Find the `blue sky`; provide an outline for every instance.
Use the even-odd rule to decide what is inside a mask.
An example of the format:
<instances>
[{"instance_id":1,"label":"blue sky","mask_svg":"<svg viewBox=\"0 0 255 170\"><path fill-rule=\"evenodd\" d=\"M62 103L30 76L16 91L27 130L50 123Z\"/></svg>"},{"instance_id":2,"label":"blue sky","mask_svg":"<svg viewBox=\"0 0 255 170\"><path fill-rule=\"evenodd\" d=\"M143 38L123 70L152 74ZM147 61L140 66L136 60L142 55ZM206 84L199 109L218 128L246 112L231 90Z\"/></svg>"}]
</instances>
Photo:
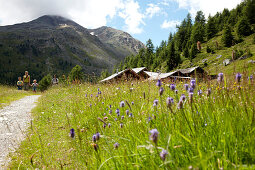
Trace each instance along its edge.
<instances>
[{"instance_id":1,"label":"blue sky","mask_svg":"<svg viewBox=\"0 0 255 170\"><path fill-rule=\"evenodd\" d=\"M150 38L155 46L160 45L162 40L167 40L170 32L176 32L176 24L179 24L187 15L189 12L194 18L197 11L201 10L205 13L206 17L210 14L213 15L217 12L221 12L224 8L233 9L242 1L240 0L180 0L8 0L10 1L0 0L0 25L7 25L24 22L27 22L46 14L51 15L59 15L73 20L79 24L87 28L97 28L101 26L108 26L128 32L135 38L145 43Z\"/></svg>"}]
</instances>

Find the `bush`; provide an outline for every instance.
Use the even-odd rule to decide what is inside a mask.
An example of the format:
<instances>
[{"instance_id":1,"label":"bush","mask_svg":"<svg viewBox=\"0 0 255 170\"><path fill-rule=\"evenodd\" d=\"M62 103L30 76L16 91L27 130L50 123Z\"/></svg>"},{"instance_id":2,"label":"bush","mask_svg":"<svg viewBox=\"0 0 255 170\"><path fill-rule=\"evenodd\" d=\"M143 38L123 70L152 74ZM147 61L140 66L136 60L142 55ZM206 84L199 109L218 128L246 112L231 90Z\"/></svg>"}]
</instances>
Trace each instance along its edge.
<instances>
[{"instance_id":1,"label":"bush","mask_svg":"<svg viewBox=\"0 0 255 170\"><path fill-rule=\"evenodd\" d=\"M77 65L74 67L73 68L69 74L69 77L71 81L79 81L83 79L83 75L81 66Z\"/></svg>"},{"instance_id":2,"label":"bush","mask_svg":"<svg viewBox=\"0 0 255 170\"><path fill-rule=\"evenodd\" d=\"M39 84L39 89L40 91L44 91L48 89L50 87L51 83L51 76L49 73L46 77L45 75L38 84Z\"/></svg>"}]
</instances>

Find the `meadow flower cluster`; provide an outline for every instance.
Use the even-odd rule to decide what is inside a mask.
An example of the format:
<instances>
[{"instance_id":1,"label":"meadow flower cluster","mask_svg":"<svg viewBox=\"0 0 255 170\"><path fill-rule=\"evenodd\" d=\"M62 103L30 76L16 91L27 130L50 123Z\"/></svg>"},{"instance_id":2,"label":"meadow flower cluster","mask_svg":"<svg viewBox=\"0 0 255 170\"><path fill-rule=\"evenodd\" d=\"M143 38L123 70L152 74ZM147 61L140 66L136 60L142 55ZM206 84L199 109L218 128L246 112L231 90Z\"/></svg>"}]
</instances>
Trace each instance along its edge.
<instances>
[{"instance_id":1,"label":"meadow flower cluster","mask_svg":"<svg viewBox=\"0 0 255 170\"><path fill-rule=\"evenodd\" d=\"M255 90L252 78L246 79L244 74L238 74L228 77L219 72L217 80L205 82L198 79L193 79L183 82L177 80L149 82L126 82L115 84L96 85L88 84L61 89L50 89L40 101L34 122L31 128L31 135L28 140L24 142L18 152L20 156L15 158L11 166L13 168L17 167L46 168L52 169L56 168L81 169L85 167L89 169L184 169L191 167L205 169L212 169L223 168L230 169L234 168L253 167L255 161L254 122L253 118L254 112ZM44 114L40 114L43 110Z\"/></svg>"}]
</instances>

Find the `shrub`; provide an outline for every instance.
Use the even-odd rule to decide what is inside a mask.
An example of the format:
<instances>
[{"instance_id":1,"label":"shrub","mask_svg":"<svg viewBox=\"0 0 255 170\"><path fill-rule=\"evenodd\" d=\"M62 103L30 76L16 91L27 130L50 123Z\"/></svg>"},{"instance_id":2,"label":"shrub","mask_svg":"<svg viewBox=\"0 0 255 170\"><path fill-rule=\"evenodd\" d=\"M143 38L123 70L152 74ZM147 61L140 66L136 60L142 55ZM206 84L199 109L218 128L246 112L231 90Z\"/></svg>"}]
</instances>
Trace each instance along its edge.
<instances>
[{"instance_id":1,"label":"shrub","mask_svg":"<svg viewBox=\"0 0 255 170\"><path fill-rule=\"evenodd\" d=\"M39 90L41 91L45 91L46 90L50 87L51 83L51 75L49 74L45 76L39 81L38 85L39 83Z\"/></svg>"},{"instance_id":2,"label":"shrub","mask_svg":"<svg viewBox=\"0 0 255 170\"><path fill-rule=\"evenodd\" d=\"M69 77L71 81L79 81L83 79L83 75L81 66L77 65L74 67L73 68L69 74Z\"/></svg>"}]
</instances>

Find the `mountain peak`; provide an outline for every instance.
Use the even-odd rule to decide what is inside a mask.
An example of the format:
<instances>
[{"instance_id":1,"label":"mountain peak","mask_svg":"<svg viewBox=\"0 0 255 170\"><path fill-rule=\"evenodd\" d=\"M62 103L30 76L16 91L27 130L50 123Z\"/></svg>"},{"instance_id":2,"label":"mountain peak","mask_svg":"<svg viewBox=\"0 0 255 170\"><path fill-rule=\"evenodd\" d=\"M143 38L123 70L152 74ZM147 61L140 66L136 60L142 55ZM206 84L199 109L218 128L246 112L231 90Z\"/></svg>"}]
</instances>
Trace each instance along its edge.
<instances>
[{"instance_id":1,"label":"mountain peak","mask_svg":"<svg viewBox=\"0 0 255 170\"><path fill-rule=\"evenodd\" d=\"M53 26L57 26L61 24L65 24L78 25L78 24L71 20L61 16L57 15L44 15L32 21L33 22L42 23Z\"/></svg>"}]
</instances>

